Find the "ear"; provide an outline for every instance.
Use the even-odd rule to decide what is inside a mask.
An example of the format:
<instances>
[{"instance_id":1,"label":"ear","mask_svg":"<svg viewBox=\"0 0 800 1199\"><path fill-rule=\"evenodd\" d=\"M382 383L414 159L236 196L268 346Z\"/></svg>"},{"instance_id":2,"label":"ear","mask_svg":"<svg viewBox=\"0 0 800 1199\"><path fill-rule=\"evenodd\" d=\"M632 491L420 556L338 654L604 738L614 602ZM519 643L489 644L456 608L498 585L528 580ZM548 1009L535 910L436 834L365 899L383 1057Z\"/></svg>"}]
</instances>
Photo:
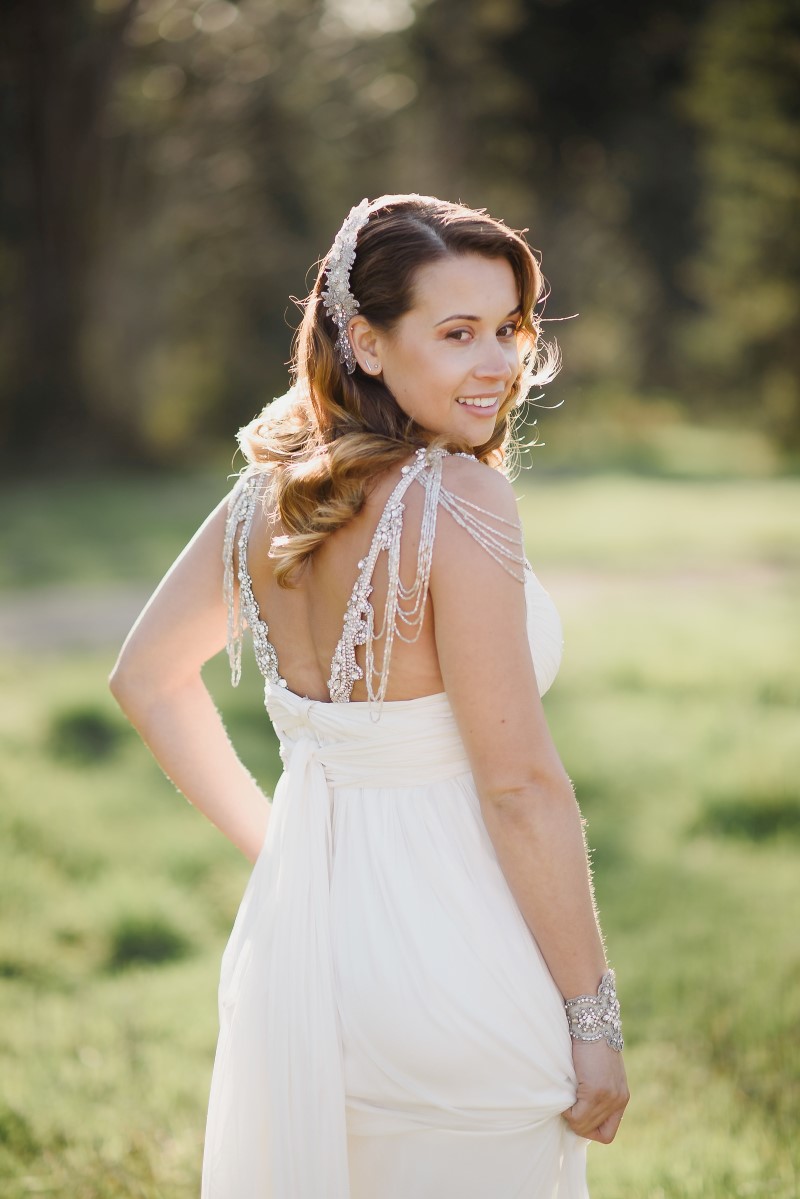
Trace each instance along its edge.
<instances>
[{"instance_id":1,"label":"ear","mask_svg":"<svg viewBox=\"0 0 800 1199\"><path fill-rule=\"evenodd\" d=\"M380 354L378 347L379 338L377 333L372 327L366 317L358 315L349 321L348 332L356 359L360 367L368 374L376 374L376 363L379 364Z\"/></svg>"}]
</instances>

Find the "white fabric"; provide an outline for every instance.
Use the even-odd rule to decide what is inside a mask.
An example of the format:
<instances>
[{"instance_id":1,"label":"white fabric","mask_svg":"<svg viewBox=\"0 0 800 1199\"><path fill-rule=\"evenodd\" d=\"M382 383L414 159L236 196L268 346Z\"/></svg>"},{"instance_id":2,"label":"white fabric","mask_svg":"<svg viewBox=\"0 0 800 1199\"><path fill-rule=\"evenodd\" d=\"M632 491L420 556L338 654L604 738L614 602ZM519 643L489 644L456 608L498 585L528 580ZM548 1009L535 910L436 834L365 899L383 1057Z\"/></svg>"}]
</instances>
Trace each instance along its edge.
<instances>
[{"instance_id":1,"label":"white fabric","mask_svg":"<svg viewBox=\"0 0 800 1199\"><path fill-rule=\"evenodd\" d=\"M267 680L265 706L280 738L285 769L276 790L267 837L250 876L222 962L219 996L220 1033L211 1086L203 1167L202 1199L586 1199L585 1141L573 1135L559 1113L574 1102L576 1084L562 999L502 874L482 817L468 761L445 694L385 703L377 724L364 703L334 704L307 700ZM551 684L561 659L561 629L556 609L532 572L525 572L529 633L541 692Z\"/></svg>"}]
</instances>

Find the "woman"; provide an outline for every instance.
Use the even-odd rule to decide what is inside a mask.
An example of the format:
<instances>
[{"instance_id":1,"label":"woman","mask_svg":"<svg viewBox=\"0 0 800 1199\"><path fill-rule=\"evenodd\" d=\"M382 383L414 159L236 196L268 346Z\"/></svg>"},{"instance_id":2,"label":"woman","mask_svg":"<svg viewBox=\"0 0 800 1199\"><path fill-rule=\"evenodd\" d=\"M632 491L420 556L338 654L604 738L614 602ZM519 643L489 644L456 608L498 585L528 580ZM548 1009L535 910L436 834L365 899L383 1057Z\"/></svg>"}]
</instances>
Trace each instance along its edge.
<instances>
[{"instance_id":1,"label":"woman","mask_svg":"<svg viewBox=\"0 0 800 1199\"><path fill-rule=\"evenodd\" d=\"M219 993L220 1033L211 1087L203 1167L203 1199L578 1199L586 1194L585 1145L613 1140L627 1100L618 1004L594 910L579 809L545 723L540 698L558 670L562 636L556 611L525 559L514 494L505 474L513 413L530 388L556 373L557 352L539 344L535 307L544 287L538 264L523 237L481 212L421 195L366 200L351 211L321 267L298 334L293 389L239 433L248 467L177 560L130 632L111 677L112 691L176 786L255 863L223 958ZM235 754L199 673L203 663L227 643L234 684L238 682L243 624L249 625L285 770L270 806Z\"/></svg>"}]
</instances>

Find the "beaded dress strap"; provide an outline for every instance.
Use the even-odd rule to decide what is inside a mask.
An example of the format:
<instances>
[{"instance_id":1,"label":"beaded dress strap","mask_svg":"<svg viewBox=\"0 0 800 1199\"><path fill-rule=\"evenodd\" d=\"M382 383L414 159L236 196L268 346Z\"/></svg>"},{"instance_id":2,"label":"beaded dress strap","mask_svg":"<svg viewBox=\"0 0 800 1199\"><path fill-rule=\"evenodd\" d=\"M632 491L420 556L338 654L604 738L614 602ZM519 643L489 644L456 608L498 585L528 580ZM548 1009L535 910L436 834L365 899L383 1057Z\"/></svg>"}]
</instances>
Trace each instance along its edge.
<instances>
[{"instance_id":1,"label":"beaded dress strap","mask_svg":"<svg viewBox=\"0 0 800 1199\"><path fill-rule=\"evenodd\" d=\"M261 493L260 482L264 475L262 471L245 471L229 496L223 547L223 596L227 613L227 631L226 646L230 665L232 686L236 686L240 683L243 634L245 624L250 628L257 665L264 679L283 687L288 686L279 671L277 655L268 635L268 625L262 618L253 592L252 583L247 564L247 546L255 510ZM238 553L238 567L236 571L239 587L237 604L234 583L234 546L237 528L241 525L237 545Z\"/></svg>"},{"instance_id":2,"label":"beaded dress strap","mask_svg":"<svg viewBox=\"0 0 800 1199\"><path fill-rule=\"evenodd\" d=\"M494 514L442 487L442 465L448 451L419 449L412 464L403 467L401 477L389 497L374 534L367 556L358 563L359 573L346 610L342 635L334 654L328 686L331 702L349 702L355 682L364 678L371 715L377 720L386 693L394 638L413 644L420 636L427 601L438 510L442 508L511 575L522 583L529 567L522 545L519 524ZM404 510L403 495L415 480L424 487L425 492L415 578L407 588L399 577L400 549ZM388 587L385 605L379 624L370 600L375 565L381 552L387 552ZM365 670L357 664L356 649L365 645ZM379 662L375 653L375 641L384 642Z\"/></svg>"}]
</instances>

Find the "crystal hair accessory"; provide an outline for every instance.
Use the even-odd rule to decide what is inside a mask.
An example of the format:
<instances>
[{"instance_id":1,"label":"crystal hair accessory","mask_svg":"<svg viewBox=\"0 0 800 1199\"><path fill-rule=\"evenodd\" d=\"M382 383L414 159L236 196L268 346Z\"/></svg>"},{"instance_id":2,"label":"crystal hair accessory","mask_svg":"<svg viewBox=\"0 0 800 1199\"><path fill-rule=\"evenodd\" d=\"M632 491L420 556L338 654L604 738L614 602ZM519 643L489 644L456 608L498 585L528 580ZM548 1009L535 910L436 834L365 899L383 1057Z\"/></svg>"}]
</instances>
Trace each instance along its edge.
<instances>
[{"instance_id":1,"label":"crystal hair accessory","mask_svg":"<svg viewBox=\"0 0 800 1199\"><path fill-rule=\"evenodd\" d=\"M325 311L335 323L339 331L336 344L341 360L350 375L355 371L356 361L347 331L348 322L357 312L359 305L349 288L349 277L355 258L358 232L370 217L370 201L366 198L352 208L337 234L327 258L326 273L326 287L321 293Z\"/></svg>"}]
</instances>

